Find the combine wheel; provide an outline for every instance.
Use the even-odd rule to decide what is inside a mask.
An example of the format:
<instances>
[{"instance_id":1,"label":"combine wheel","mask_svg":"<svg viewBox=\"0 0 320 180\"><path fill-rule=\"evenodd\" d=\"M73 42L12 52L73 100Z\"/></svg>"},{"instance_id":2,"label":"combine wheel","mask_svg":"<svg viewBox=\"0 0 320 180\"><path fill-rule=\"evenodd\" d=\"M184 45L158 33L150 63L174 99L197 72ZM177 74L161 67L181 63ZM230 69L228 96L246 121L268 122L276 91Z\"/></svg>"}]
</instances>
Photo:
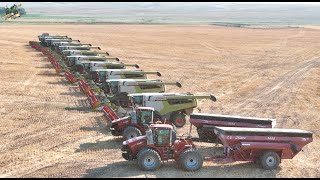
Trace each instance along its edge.
<instances>
[{"instance_id":1,"label":"combine wheel","mask_svg":"<svg viewBox=\"0 0 320 180\"><path fill-rule=\"evenodd\" d=\"M268 151L264 152L260 158L260 163L263 168L264 169L268 170L272 170L277 168L280 162L280 158L278 154L276 152L272 151Z\"/></svg>"},{"instance_id":2,"label":"combine wheel","mask_svg":"<svg viewBox=\"0 0 320 180\"><path fill-rule=\"evenodd\" d=\"M126 127L123 132L123 138L124 136L125 140L128 140L132 138L137 137L142 135L141 131L137 128L132 126L128 126L130 127Z\"/></svg>"},{"instance_id":3,"label":"combine wheel","mask_svg":"<svg viewBox=\"0 0 320 180\"><path fill-rule=\"evenodd\" d=\"M151 149L141 149L137 155L137 161L140 168L145 171L153 171L159 168L160 167L161 159L159 155L155 150Z\"/></svg>"},{"instance_id":4,"label":"combine wheel","mask_svg":"<svg viewBox=\"0 0 320 180\"><path fill-rule=\"evenodd\" d=\"M183 127L186 123L186 117L183 113L179 112L174 114L171 116L171 122L177 127Z\"/></svg>"},{"instance_id":5,"label":"combine wheel","mask_svg":"<svg viewBox=\"0 0 320 180\"><path fill-rule=\"evenodd\" d=\"M186 149L180 154L178 162L181 168L186 171L195 171L201 168L203 164L203 158L199 152L195 149Z\"/></svg>"}]
</instances>

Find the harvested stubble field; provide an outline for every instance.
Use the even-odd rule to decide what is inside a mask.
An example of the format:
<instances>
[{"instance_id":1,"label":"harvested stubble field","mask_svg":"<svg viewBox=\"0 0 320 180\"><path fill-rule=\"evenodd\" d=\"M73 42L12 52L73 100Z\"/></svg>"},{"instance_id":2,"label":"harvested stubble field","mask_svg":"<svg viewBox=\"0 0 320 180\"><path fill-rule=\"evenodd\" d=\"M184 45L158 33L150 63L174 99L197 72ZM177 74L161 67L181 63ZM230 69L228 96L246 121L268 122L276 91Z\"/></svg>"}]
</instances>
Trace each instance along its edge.
<instances>
[{"instance_id":1,"label":"harvested stubble field","mask_svg":"<svg viewBox=\"0 0 320 180\"><path fill-rule=\"evenodd\" d=\"M320 177L319 149L320 109L320 30L304 28L284 29L253 29L210 26L140 25L12 25L8 26L0 26L0 75L1 79L0 90L0 132L1 136L0 151L0 177ZM314 132L314 141L308 145L293 160L283 160L278 169L271 171L262 170L252 163L242 162L227 164L218 164L206 161L203 168L196 172L185 172L177 168L171 160L155 172L143 172L137 167L135 162L127 162L121 156L121 139L113 137L107 128L107 124L101 113L91 112L85 97L80 91L77 85L70 85L64 77L56 75L53 67L43 55L28 46L28 41L37 39L37 35L44 32L67 35L82 42L97 45L122 61L128 63L138 63L143 70L159 70L162 74L161 79L167 81L180 81L184 87L180 89L170 86L166 87L168 92L212 93L218 98L217 102L199 101L199 108L196 112L249 116L277 119L277 127L309 130ZM221 152L222 147L198 142L200 150L205 153ZM178 130L180 135L189 131L189 122L185 127Z\"/></svg>"}]
</instances>

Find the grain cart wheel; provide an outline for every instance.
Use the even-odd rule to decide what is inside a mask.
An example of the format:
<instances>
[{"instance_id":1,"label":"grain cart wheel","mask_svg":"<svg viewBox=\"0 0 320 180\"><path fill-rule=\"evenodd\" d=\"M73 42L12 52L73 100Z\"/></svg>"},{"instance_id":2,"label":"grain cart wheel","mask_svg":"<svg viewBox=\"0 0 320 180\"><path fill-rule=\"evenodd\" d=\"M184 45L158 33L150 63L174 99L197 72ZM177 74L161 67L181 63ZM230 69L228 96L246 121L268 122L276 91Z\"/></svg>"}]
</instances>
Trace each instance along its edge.
<instances>
[{"instance_id":1,"label":"grain cart wheel","mask_svg":"<svg viewBox=\"0 0 320 180\"><path fill-rule=\"evenodd\" d=\"M176 113L172 114L171 118L171 122L177 127L183 127L186 123L186 116L182 113L178 112L180 113Z\"/></svg>"},{"instance_id":2,"label":"grain cart wheel","mask_svg":"<svg viewBox=\"0 0 320 180\"><path fill-rule=\"evenodd\" d=\"M276 169L278 166L280 162L280 158L278 154L276 152L272 151L268 151L264 152L260 158L261 164L263 168L264 169L269 170Z\"/></svg>"},{"instance_id":3,"label":"grain cart wheel","mask_svg":"<svg viewBox=\"0 0 320 180\"><path fill-rule=\"evenodd\" d=\"M85 73L85 69L83 65L79 64L78 63L75 67L75 71L81 74L84 74Z\"/></svg>"},{"instance_id":4,"label":"grain cart wheel","mask_svg":"<svg viewBox=\"0 0 320 180\"><path fill-rule=\"evenodd\" d=\"M123 138L124 136L125 140L128 140L132 138L137 137L142 135L141 131L137 128L132 126L128 126L130 127L126 127L123 132Z\"/></svg>"},{"instance_id":5,"label":"grain cart wheel","mask_svg":"<svg viewBox=\"0 0 320 180\"><path fill-rule=\"evenodd\" d=\"M160 167L161 159L159 155L155 150L151 149L147 148L149 149L144 149L140 150L138 154L137 155L137 159L138 165L142 170L147 171L153 171L159 168Z\"/></svg>"},{"instance_id":6,"label":"grain cart wheel","mask_svg":"<svg viewBox=\"0 0 320 180\"><path fill-rule=\"evenodd\" d=\"M181 168L186 171L195 171L201 168L203 164L203 158L199 152L195 149L189 149L185 150L180 154L178 162Z\"/></svg>"}]
</instances>

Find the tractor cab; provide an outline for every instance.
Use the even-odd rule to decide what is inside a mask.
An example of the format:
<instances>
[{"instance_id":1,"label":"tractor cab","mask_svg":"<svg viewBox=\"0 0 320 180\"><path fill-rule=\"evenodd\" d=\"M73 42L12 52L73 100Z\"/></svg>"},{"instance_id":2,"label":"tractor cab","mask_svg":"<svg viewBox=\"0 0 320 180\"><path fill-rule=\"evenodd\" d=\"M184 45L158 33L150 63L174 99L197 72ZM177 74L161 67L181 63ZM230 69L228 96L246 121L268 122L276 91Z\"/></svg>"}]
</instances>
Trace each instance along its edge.
<instances>
[{"instance_id":1,"label":"tractor cab","mask_svg":"<svg viewBox=\"0 0 320 180\"><path fill-rule=\"evenodd\" d=\"M135 113L133 113L132 112L133 116L131 114L132 119L134 119L134 117L132 117L135 115L137 125L138 124L149 124L153 123L154 115L154 108L146 107L140 107L135 109Z\"/></svg>"},{"instance_id":2,"label":"tractor cab","mask_svg":"<svg viewBox=\"0 0 320 180\"><path fill-rule=\"evenodd\" d=\"M152 144L156 146L172 146L174 143L176 139L176 132L173 128L173 126L168 124L153 124L149 127L150 129L146 131L147 140L147 144L149 145Z\"/></svg>"}]
</instances>

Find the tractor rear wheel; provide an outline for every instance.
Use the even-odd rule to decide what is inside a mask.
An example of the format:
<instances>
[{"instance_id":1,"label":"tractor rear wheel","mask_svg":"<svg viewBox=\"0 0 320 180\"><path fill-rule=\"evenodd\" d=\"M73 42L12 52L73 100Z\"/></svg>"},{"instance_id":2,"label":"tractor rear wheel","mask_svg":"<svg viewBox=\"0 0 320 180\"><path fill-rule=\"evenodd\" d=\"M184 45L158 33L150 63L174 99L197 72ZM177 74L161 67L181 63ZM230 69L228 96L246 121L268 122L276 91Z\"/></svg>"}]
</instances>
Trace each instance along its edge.
<instances>
[{"instance_id":1,"label":"tractor rear wheel","mask_svg":"<svg viewBox=\"0 0 320 180\"><path fill-rule=\"evenodd\" d=\"M260 163L263 168L264 169L268 170L272 170L277 168L280 162L280 158L278 154L276 152L272 151L268 151L264 152L260 158Z\"/></svg>"},{"instance_id":2,"label":"tractor rear wheel","mask_svg":"<svg viewBox=\"0 0 320 180\"><path fill-rule=\"evenodd\" d=\"M186 117L183 113L179 112L174 114L171 116L171 122L177 127L183 127L186 123Z\"/></svg>"},{"instance_id":3,"label":"tractor rear wheel","mask_svg":"<svg viewBox=\"0 0 320 180\"><path fill-rule=\"evenodd\" d=\"M142 135L141 131L137 128L132 126L128 126L130 127L126 127L123 132L123 138L124 136L125 140L128 140L132 138L137 137Z\"/></svg>"},{"instance_id":4,"label":"tractor rear wheel","mask_svg":"<svg viewBox=\"0 0 320 180\"><path fill-rule=\"evenodd\" d=\"M151 149L147 148L149 149L144 149L140 150L138 154L137 155L137 159L138 165L142 170L147 171L153 171L159 168L161 163L161 159L159 155L155 150Z\"/></svg>"},{"instance_id":5,"label":"tractor rear wheel","mask_svg":"<svg viewBox=\"0 0 320 180\"><path fill-rule=\"evenodd\" d=\"M178 162L181 168L186 171L195 171L201 168L203 164L203 158L199 152L195 149L191 148L193 149L189 149L185 150L180 154Z\"/></svg>"}]
</instances>

